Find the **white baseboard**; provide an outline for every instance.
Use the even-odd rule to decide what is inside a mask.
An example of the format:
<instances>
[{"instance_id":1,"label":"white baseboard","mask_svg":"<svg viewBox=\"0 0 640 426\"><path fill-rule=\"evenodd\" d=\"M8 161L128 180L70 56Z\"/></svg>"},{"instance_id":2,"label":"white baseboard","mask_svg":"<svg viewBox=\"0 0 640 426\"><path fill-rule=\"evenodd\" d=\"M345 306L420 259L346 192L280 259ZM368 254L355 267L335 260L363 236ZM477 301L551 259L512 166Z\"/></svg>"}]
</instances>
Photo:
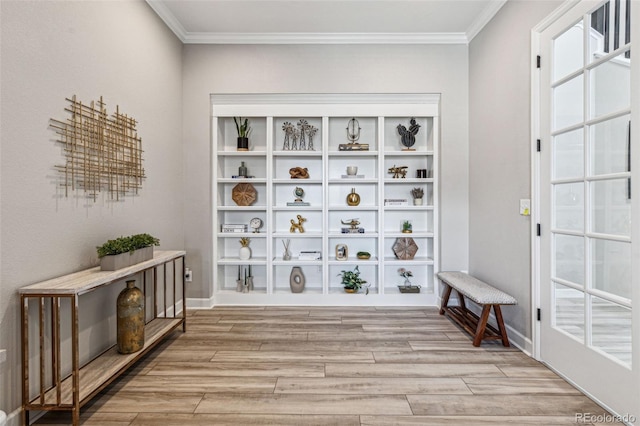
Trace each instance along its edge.
<instances>
[{"instance_id":1,"label":"white baseboard","mask_svg":"<svg viewBox=\"0 0 640 426\"><path fill-rule=\"evenodd\" d=\"M213 296L209 298L187 298L186 303L187 309L210 309L214 307L214 300Z\"/></svg>"}]
</instances>

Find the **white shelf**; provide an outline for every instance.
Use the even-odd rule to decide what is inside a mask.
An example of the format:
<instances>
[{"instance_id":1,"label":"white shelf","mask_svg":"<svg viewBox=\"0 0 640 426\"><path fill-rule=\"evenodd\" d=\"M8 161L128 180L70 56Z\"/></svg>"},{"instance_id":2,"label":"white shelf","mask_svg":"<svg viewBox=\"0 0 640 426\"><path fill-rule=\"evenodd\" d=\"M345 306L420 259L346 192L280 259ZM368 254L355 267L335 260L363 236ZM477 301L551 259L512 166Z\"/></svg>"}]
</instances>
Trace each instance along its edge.
<instances>
[{"instance_id":1,"label":"white shelf","mask_svg":"<svg viewBox=\"0 0 640 426\"><path fill-rule=\"evenodd\" d=\"M403 104L404 95L334 95L212 95L212 171L213 229L219 230L222 223L248 223L254 211L265 222L260 234L214 232L212 276L216 284L213 299L216 304L333 305L351 305L438 304L437 274L439 262L438 214L439 210L439 95L411 95ZM304 118L318 130L313 139L315 150L282 150L284 134L282 128L284 121L296 123ZM249 293L237 293L232 268L236 265L257 265L261 275L259 288ZM255 125L255 151L236 152L236 134L232 118L246 115ZM343 269L352 269L357 266L371 286L369 295L345 293L336 275ZM247 206L220 205L221 201L233 204L228 197L231 184L238 182L255 183L258 194L257 205ZM397 268L409 264L417 280L424 280L423 292L419 294L400 294L394 284L398 280ZM358 120L361 131L359 142L368 143L371 151L339 151L339 144L348 143L345 129L353 116ZM392 248L396 238L415 238L420 248L419 256L409 262L395 259ZM398 123L408 123L413 117L420 125L413 151L402 151L397 128ZM324 256L318 260L282 260L282 244L279 240L291 240L291 251L296 254L301 250L318 250ZM286 268L303 266L308 286L300 295L291 293L288 285L289 273ZM256 238L257 257L242 262L238 257L238 246L231 241L243 237ZM358 217L366 233L341 233L339 221ZM248 158L247 166L254 179L231 179L228 174L235 173L239 159ZM304 201L310 206L287 206L294 198L292 192L295 185L305 189ZM296 214L306 218L304 233L288 233L290 220L296 221ZM307 167L311 179L290 179L288 171L293 167ZM414 207L410 191L415 186L425 191L424 205ZM393 165L407 167L407 178L392 179L387 170ZM336 260L334 250L337 243L346 244L350 255L346 261ZM359 206L347 206L345 199L353 186L362 199ZM406 198L410 204L405 206L384 206L384 198ZM362 178L342 177L349 166L356 166ZM403 220L412 221L414 232L407 234L400 232ZM376 255L366 260L356 258L357 251L367 251ZM432 178L416 178L417 170L429 169Z\"/></svg>"}]
</instances>

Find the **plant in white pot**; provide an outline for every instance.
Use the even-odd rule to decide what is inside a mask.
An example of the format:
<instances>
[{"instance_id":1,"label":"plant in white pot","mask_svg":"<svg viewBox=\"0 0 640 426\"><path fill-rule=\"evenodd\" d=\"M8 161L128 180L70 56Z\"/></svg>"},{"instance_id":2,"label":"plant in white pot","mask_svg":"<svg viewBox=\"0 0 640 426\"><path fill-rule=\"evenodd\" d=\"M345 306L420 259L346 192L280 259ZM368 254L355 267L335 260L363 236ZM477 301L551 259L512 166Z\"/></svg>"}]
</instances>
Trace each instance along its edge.
<instances>
[{"instance_id":1,"label":"plant in white pot","mask_svg":"<svg viewBox=\"0 0 640 426\"><path fill-rule=\"evenodd\" d=\"M144 234L138 234L126 237L120 237L113 240L109 240L102 245L97 247L97 253L101 263L101 270L106 271L111 271L134 265L143 261L153 259L153 247L160 244L160 240L146 233Z\"/></svg>"},{"instance_id":2,"label":"plant in white pot","mask_svg":"<svg viewBox=\"0 0 640 426\"><path fill-rule=\"evenodd\" d=\"M411 194L413 198L414 205L418 206L423 204L424 189L417 187L411 190Z\"/></svg>"}]
</instances>

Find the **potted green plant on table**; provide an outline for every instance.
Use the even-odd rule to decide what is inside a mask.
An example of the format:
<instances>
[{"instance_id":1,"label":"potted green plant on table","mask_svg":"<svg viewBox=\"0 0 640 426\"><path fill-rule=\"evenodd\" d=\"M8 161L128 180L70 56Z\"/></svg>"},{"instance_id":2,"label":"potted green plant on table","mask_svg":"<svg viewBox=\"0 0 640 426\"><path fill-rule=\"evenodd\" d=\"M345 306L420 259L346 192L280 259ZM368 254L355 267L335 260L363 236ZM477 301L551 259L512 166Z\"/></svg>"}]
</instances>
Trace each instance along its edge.
<instances>
[{"instance_id":1,"label":"potted green plant on table","mask_svg":"<svg viewBox=\"0 0 640 426\"><path fill-rule=\"evenodd\" d=\"M237 139L237 151L248 151L248 139L251 129L247 118L237 117L233 117L238 136Z\"/></svg>"},{"instance_id":2,"label":"potted green plant on table","mask_svg":"<svg viewBox=\"0 0 640 426\"><path fill-rule=\"evenodd\" d=\"M356 266L353 271L348 271L344 270L337 276L341 276L342 280L342 284L346 293L357 293L364 286L366 290L365 294L368 294L369 290L369 285L366 280L360 278L360 272L358 266Z\"/></svg>"},{"instance_id":3,"label":"potted green plant on table","mask_svg":"<svg viewBox=\"0 0 640 426\"><path fill-rule=\"evenodd\" d=\"M113 240L109 240L102 245L97 247L97 253L101 263L101 270L106 271L113 271L139 263L153 258L153 246L159 245L159 239L145 233L146 234L138 234L126 237L120 237Z\"/></svg>"}]
</instances>

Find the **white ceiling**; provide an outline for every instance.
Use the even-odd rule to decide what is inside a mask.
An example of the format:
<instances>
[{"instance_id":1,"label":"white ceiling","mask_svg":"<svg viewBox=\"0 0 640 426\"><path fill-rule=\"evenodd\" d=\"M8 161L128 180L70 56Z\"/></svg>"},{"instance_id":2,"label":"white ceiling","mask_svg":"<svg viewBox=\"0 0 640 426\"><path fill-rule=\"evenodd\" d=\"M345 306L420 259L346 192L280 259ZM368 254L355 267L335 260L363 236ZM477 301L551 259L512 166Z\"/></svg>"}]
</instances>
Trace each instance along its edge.
<instances>
[{"instance_id":1,"label":"white ceiling","mask_svg":"<svg viewBox=\"0 0 640 426\"><path fill-rule=\"evenodd\" d=\"M184 43L259 44L289 43L468 43L495 15L507 0L280 0L145 0Z\"/></svg>"}]
</instances>

